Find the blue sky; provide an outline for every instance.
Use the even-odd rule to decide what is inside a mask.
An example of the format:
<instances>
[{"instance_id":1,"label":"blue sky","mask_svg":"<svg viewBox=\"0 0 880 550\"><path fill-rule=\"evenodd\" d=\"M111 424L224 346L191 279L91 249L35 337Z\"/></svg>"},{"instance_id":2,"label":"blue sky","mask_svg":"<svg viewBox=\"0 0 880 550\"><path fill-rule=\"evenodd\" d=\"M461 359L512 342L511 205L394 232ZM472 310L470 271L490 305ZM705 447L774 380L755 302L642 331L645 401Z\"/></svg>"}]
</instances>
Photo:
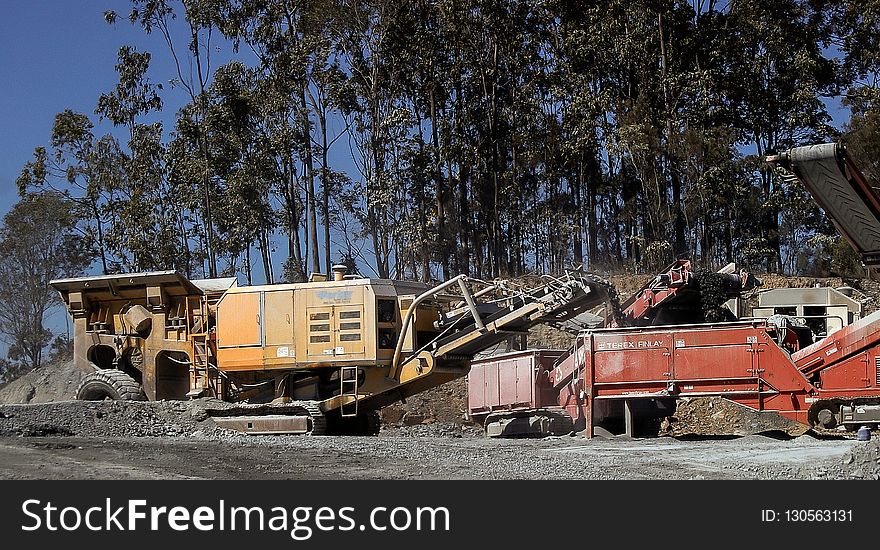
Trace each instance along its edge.
<instances>
[{"instance_id":1,"label":"blue sky","mask_svg":"<svg viewBox=\"0 0 880 550\"><path fill-rule=\"evenodd\" d=\"M24 1L0 0L0 73L3 83L0 93L0 119L3 125L0 135L0 214L5 213L17 199L15 181L23 165L31 159L35 147L48 144L55 114L69 108L87 114L98 124L94 109L100 93L111 90L117 81L115 67L119 46L134 45L141 51L151 51L154 55L150 74L166 77L174 70L160 36L149 36L123 18L112 27L104 21L103 14L105 10L114 10L124 17L130 10L129 0L36 0ZM182 94L167 87L163 97L167 111L163 119L169 127L175 111L184 101ZM54 311L49 321L50 327L63 333L66 311ZM112 129L108 124L99 124L95 133L106 133Z\"/></svg>"},{"instance_id":2,"label":"blue sky","mask_svg":"<svg viewBox=\"0 0 880 550\"><path fill-rule=\"evenodd\" d=\"M163 113L155 118L162 121L167 134L173 127L175 112L189 99L183 88L172 89L167 82L177 71L161 34L147 35L139 26L133 25L126 18L132 7L129 0L34 0L27 2L0 1L0 73L5 83L0 94L0 119L4 124L0 137L0 215L17 200L15 181L25 163L31 159L35 147L48 144L55 114L67 109L88 114L96 125L95 134L100 135L115 131L110 124L100 122L94 111L99 94L112 90L118 80L115 70L118 49L125 44L152 53L150 76L153 83L163 83ZM255 62L252 54L244 47L240 53L232 54L230 46L215 36L212 70L234 57L250 64ZM345 138L337 141L331 151L331 163L334 168L356 174ZM341 132L344 125L341 120L329 120L328 125L331 138ZM107 10L116 11L120 17L114 25L106 24L103 14ZM277 274L286 258L281 253L285 247L280 245L275 260ZM184 51L187 36L181 35L176 46ZM261 265L255 265L257 282L262 280ZM339 247L333 238L334 257Z\"/></svg>"},{"instance_id":3,"label":"blue sky","mask_svg":"<svg viewBox=\"0 0 880 550\"><path fill-rule=\"evenodd\" d=\"M73 1L39 0L22 1L2 0L0 4L0 73L4 82L0 98L0 118L3 122L3 129L0 133L0 211L6 211L16 199L15 181L24 163L30 160L35 146L48 144L54 114L68 108L92 115L99 93L115 86L116 77L114 67L119 46L132 43L141 49L156 40L126 22L110 26L102 18L106 8L128 13L128 2L124 0L79 0Z\"/></svg>"},{"instance_id":4,"label":"blue sky","mask_svg":"<svg viewBox=\"0 0 880 550\"><path fill-rule=\"evenodd\" d=\"M34 148L49 144L54 115L66 109L87 114L96 125L95 134L100 135L115 131L110 124L100 122L94 111L99 95L112 89L118 80L115 68L119 47L129 45L152 54L150 76L153 83L163 83L163 113L155 117L163 122L166 132L172 130L175 112L188 100L185 90L168 86L168 79L177 75L173 60L160 34L147 35L139 26L133 25L126 19L132 7L129 0L35 0L26 1L0 0L0 72L4 84L0 90L0 120L4 121L0 135L0 215L4 214L17 199L15 181L25 163L32 159ZM331 152L331 162L334 168L355 174L346 139L339 139ZM216 39L211 68L216 68L234 55L228 45ZM66 312L60 309L53 312L47 324L54 330L64 332ZM284 244L280 242L273 261L277 274L286 257ZM331 138L342 130L342 120L332 120L328 122ZM105 22L104 12L108 10L116 11L120 17L113 26ZM262 268L255 253L255 283L262 283ZM253 62L252 54L245 50L233 56L248 63ZM182 34L177 41L178 48L186 48L186 36ZM5 353L5 347L0 342L0 354ZM334 240L334 256L338 247Z\"/></svg>"}]
</instances>

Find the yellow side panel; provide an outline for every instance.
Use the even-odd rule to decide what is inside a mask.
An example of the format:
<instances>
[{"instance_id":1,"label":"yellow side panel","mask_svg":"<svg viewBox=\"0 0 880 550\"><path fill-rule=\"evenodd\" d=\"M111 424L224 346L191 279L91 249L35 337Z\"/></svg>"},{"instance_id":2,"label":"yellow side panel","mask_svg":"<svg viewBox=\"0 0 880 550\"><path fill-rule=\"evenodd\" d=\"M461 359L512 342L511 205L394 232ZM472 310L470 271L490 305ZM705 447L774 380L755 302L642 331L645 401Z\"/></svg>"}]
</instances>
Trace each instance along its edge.
<instances>
[{"instance_id":1,"label":"yellow side panel","mask_svg":"<svg viewBox=\"0 0 880 550\"><path fill-rule=\"evenodd\" d=\"M264 307L266 346L292 346L294 341L293 334L293 290L266 292L264 296Z\"/></svg>"},{"instance_id":2,"label":"yellow side panel","mask_svg":"<svg viewBox=\"0 0 880 550\"><path fill-rule=\"evenodd\" d=\"M277 368L291 368L295 362L294 348L292 345L276 346L267 346L263 348L264 352L264 367L268 369Z\"/></svg>"},{"instance_id":3,"label":"yellow side panel","mask_svg":"<svg viewBox=\"0 0 880 550\"><path fill-rule=\"evenodd\" d=\"M232 293L225 295L218 305L217 336L219 347L251 346L261 346L260 292L251 292L249 293Z\"/></svg>"},{"instance_id":4,"label":"yellow side panel","mask_svg":"<svg viewBox=\"0 0 880 550\"><path fill-rule=\"evenodd\" d=\"M218 367L222 370L226 371L243 370L261 370L263 367L263 347L233 347L231 348L222 348L218 349Z\"/></svg>"}]
</instances>

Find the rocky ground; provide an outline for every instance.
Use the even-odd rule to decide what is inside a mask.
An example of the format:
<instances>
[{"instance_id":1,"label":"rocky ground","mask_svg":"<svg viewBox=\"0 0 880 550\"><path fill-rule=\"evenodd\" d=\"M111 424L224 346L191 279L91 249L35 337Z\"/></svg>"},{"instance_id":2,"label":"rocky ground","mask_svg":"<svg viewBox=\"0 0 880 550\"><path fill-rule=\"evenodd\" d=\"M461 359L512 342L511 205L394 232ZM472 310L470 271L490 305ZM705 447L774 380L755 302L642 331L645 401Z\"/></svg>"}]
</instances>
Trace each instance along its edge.
<instances>
[{"instance_id":1,"label":"rocky ground","mask_svg":"<svg viewBox=\"0 0 880 550\"><path fill-rule=\"evenodd\" d=\"M880 479L880 441L859 442L851 438L820 438L809 435L788 439L753 436L730 438L679 439L668 437L637 439L588 439L578 436L506 440L488 439L466 424L442 422L385 427L378 437L310 436L246 436L217 427L204 411L204 402L113 402L105 401L0 406L0 479L136 478L141 479L201 478L379 479Z\"/></svg>"}]
</instances>

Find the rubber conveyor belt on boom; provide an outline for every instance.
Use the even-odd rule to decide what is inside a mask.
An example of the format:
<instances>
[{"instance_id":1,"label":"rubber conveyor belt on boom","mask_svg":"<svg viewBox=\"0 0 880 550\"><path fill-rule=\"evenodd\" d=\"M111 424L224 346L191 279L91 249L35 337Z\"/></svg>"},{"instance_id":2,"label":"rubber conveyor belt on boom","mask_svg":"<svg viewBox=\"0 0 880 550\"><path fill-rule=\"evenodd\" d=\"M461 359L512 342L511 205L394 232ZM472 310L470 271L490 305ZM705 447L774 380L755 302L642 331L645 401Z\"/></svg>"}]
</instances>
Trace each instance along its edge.
<instances>
[{"instance_id":1,"label":"rubber conveyor belt on boom","mask_svg":"<svg viewBox=\"0 0 880 550\"><path fill-rule=\"evenodd\" d=\"M866 266L880 266L880 198L846 153L845 147L837 142L799 147L768 158L768 162L779 164L795 175L803 184L826 213L834 222L840 232L853 246Z\"/></svg>"}]
</instances>

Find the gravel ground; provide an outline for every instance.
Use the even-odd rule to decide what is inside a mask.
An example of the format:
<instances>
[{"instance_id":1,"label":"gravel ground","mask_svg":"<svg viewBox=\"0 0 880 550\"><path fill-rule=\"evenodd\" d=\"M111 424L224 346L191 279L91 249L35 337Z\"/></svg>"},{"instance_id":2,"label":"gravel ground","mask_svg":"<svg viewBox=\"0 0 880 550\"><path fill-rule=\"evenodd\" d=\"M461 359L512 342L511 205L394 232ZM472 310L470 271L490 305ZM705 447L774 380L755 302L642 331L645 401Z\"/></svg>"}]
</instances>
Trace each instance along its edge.
<instances>
[{"instance_id":1,"label":"gravel ground","mask_svg":"<svg viewBox=\"0 0 880 550\"><path fill-rule=\"evenodd\" d=\"M204 408L204 403L196 401L188 402L81 401L63 401L46 404L10 405L0 406L0 436L20 436L69 435L113 437L176 436L192 433L200 429L199 422L206 423L205 430L216 432L220 430L209 420Z\"/></svg>"},{"instance_id":2,"label":"gravel ground","mask_svg":"<svg viewBox=\"0 0 880 550\"><path fill-rule=\"evenodd\" d=\"M808 435L786 441L759 436L688 441L666 437L646 439L589 439L573 436L540 439L496 440L480 436L478 430L452 423L396 427L385 430L377 437L247 436L216 427L204 412L205 402L64 402L51 404L0 406L0 478L51 479L86 478L115 479L167 479L188 478L221 479L643 479L880 479L880 446L877 439L866 443L848 439L819 439Z\"/></svg>"}]
</instances>

